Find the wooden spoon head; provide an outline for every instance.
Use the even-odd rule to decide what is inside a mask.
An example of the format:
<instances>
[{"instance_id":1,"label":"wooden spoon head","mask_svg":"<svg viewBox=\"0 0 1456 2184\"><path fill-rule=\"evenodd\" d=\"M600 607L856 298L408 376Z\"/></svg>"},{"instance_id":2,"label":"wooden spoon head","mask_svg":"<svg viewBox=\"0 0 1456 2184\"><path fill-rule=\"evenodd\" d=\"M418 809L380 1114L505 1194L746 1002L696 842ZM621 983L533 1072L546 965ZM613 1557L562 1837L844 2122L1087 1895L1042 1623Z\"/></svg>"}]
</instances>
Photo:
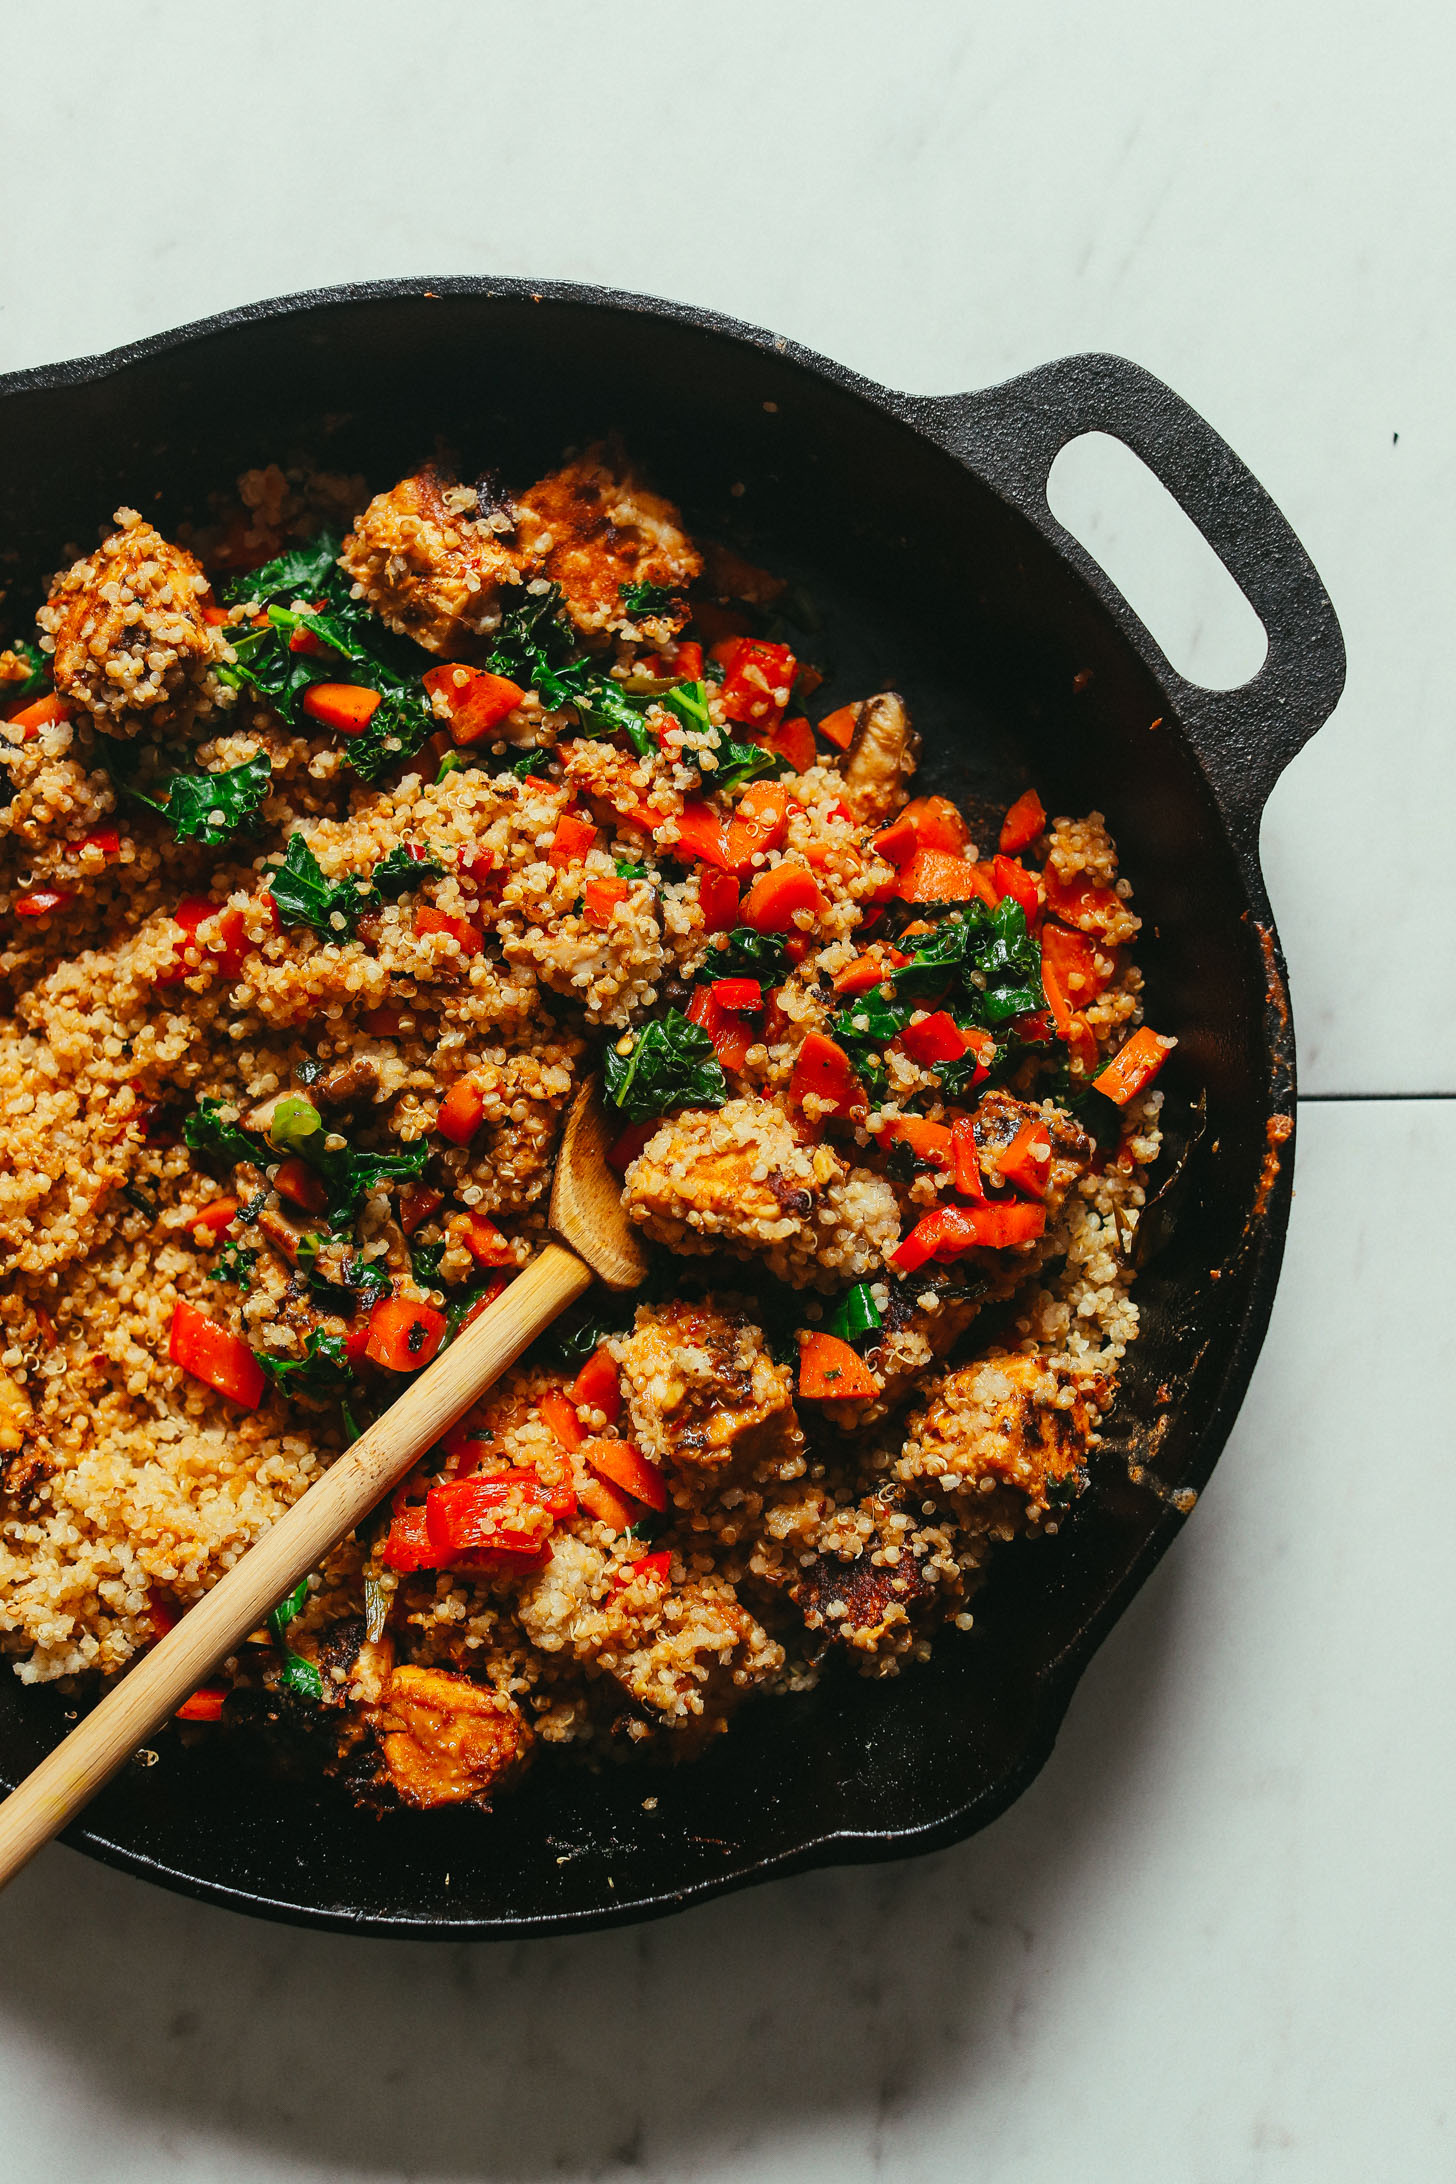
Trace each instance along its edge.
<instances>
[{"instance_id":1,"label":"wooden spoon head","mask_svg":"<svg viewBox=\"0 0 1456 2184\"><path fill-rule=\"evenodd\" d=\"M638 1288L646 1276L649 1261L623 1206L620 1180L606 1164L605 1152L616 1131L603 1110L597 1079L591 1077L578 1087L563 1133L550 1200L549 1224L565 1243L579 1254L611 1289L622 1291Z\"/></svg>"}]
</instances>

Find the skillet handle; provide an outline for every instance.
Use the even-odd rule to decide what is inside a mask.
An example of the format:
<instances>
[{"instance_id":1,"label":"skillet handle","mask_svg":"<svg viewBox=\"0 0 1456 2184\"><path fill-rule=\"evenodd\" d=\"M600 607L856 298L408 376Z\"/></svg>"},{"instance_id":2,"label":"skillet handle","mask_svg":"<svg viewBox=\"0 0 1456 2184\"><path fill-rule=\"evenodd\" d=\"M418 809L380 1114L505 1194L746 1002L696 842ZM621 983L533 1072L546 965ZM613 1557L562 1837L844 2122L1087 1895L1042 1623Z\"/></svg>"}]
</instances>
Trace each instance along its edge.
<instances>
[{"instance_id":1,"label":"skillet handle","mask_svg":"<svg viewBox=\"0 0 1456 2184\"><path fill-rule=\"evenodd\" d=\"M914 420L1017 507L1081 573L1163 685L1171 689L1176 707L1234 833L1252 846L1263 806L1279 774L1334 709L1346 678L1344 645L1333 605L1313 565L1277 506L1226 442L1175 392L1143 368L1111 354L1084 354L1061 359L982 392L912 403ZM1109 433L1130 447L1166 486L1238 583L1265 629L1269 651L1252 680L1234 690L1212 691L1177 676L1144 624L1101 568L1053 517L1045 494L1052 463L1063 446L1091 430Z\"/></svg>"}]
</instances>

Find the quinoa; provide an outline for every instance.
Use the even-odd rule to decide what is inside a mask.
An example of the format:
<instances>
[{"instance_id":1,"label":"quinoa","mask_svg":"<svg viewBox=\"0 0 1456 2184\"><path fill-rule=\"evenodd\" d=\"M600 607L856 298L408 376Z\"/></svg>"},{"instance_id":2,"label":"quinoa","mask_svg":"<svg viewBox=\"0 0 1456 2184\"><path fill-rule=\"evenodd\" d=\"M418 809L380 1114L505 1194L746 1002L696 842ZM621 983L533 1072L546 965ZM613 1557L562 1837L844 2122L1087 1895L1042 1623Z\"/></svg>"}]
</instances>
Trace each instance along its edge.
<instances>
[{"instance_id":1,"label":"quinoa","mask_svg":"<svg viewBox=\"0 0 1456 2184\"><path fill-rule=\"evenodd\" d=\"M33 693L0 727L0 1645L20 1679L92 1689L162 1635L538 1250L564 1113L588 1070L604 1071L625 1208L652 1250L648 1285L598 1323L584 1306L493 1389L187 1710L226 1726L259 1693L323 1718L329 1767L367 1803L483 1806L517 1781L540 1746L690 1756L751 1696L806 1690L833 1660L878 1677L920 1658L945 1623L961 1627L997 1540L1052 1532L1097 1477L1099 1423L1138 1325L1130 1257L1161 1132L1129 891L1103 815L1045 820L1008 880L944 799L911 798L919 738L896 692L860 697L845 752L798 718L817 678L777 639L748 635L704 668L722 613L766 625L781 580L689 539L678 511L605 442L518 492L429 466L371 495L364 480L271 465L246 473L199 531L171 542L131 510L54 581L36 616L49 676L40 702L22 632L0 650L0 688Z\"/></svg>"}]
</instances>

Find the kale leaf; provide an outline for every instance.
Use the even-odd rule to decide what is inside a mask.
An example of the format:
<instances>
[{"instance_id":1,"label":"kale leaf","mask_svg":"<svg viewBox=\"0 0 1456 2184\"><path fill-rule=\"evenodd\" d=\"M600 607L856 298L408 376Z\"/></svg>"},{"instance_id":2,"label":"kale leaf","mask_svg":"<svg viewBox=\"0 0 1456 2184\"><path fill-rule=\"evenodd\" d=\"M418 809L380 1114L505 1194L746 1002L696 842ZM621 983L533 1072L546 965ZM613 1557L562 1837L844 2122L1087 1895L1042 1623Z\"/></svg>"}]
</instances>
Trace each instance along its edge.
<instances>
[{"instance_id":1,"label":"kale leaf","mask_svg":"<svg viewBox=\"0 0 1456 2184\"><path fill-rule=\"evenodd\" d=\"M258 1353L260 1362L273 1384L289 1393L300 1392L321 1397L337 1395L351 1380L344 1337L316 1327L308 1336L302 1358L280 1358L265 1352Z\"/></svg>"},{"instance_id":2,"label":"kale leaf","mask_svg":"<svg viewBox=\"0 0 1456 2184\"><path fill-rule=\"evenodd\" d=\"M851 1343L881 1328L883 1323L868 1283L862 1282L855 1285L838 1299L822 1323L823 1331Z\"/></svg>"},{"instance_id":3,"label":"kale leaf","mask_svg":"<svg viewBox=\"0 0 1456 2184\"><path fill-rule=\"evenodd\" d=\"M1019 904L1007 896L990 915L991 939L977 950L976 967L985 979L984 1007L986 1021L997 1025L1015 1016L1044 1010L1046 1002L1041 980L1039 946L1028 932L1024 912Z\"/></svg>"},{"instance_id":4,"label":"kale leaf","mask_svg":"<svg viewBox=\"0 0 1456 2184\"><path fill-rule=\"evenodd\" d=\"M347 739L343 754L345 763L367 783L376 784L404 760L417 754L438 726L428 694L421 684L397 684L392 687L366 676L382 693L382 701L361 733Z\"/></svg>"},{"instance_id":5,"label":"kale leaf","mask_svg":"<svg viewBox=\"0 0 1456 2184\"><path fill-rule=\"evenodd\" d=\"M326 879L303 833L295 832L288 839L285 862L271 872L269 886L281 923L286 927L308 926L324 939L352 938L359 917L388 899L444 874L444 867L430 852L399 843L373 869L367 880L355 875L335 883Z\"/></svg>"},{"instance_id":6,"label":"kale leaf","mask_svg":"<svg viewBox=\"0 0 1456 2184\"><path fill-rule=\"evenodd\" d=\"M289 1647L285 1634L287 1626L302 1610L308 1599L308 1584L306 1576L267 1616L267 1625L271 1636L283 1659L280 1684L283 1689L318 1702L322 1696L322 1679L317 1667Z\"/></svg>"},{"instance_id":7,"label":"kale leaf","mask_svg":"<svg viewBox=\"0 0 1456 2184\"><path fill-rule=\"evenodd\" d=\"M284 863L270 873L269 888L280 922L285 927L307 926L324 939L351 938L359 915L366 905L367 893L353 878L337 883L327 880L304 834L295 831L288 839Z\"/></svg>"},{"instance_id":8,"label":"kale leaf","mask_svg":"<svg viewBox=\"0 0 1456 2184\"><path fill-rule=\"evenodd\" d=\"M623 606L629 614L640 616L655 616L679 611L683 603L679 594L670 587L646 582L620 584L619 595Z\"/></svg>"},{"instance_id":9,"label":"kale leaf","mask_svg":"<svg viewBox=\"0 0 1456 2184\"><path fill-rule=\"evenodd\" d=\"M28 640L17 639L6 648L16 657L24 661L29 671L22 680L6 682L3 686L3 698L8 717L11 711L21 709L42 693L50 684L50 662L38 646Z\"/></svg>"},{"instance_id":10,"label":"kale leaf","mask_svg":"<svg viewBox=\"0 0 1456 2184\"><path fill-rule=\"evenodd\" d=\"M784 936L764 933L741 925L723 936L721 945L710 944L704 961L694 975L696 984L728 978L746 977L758 980L765 989L781 983L787 968L787 945Z\"/></svg>"},{"instance_id":11,"label":"kale leaf","mask_svg":"<svg viewBox=\"0 0 1456 2184\"><path fill-rule=\"evenodd\" d=\"M730 1099L728 1084L714 1054L710 1035L672 1008L662 1018L653 1020L639 1033L626 1056L609 1044L603 1057L606 1094L630 1122L647 1121L680 1104L720 1108Z\"/></svg>"},{"instance_id":12,"label":"kale leaf","mask_svg":"<svg viewBox=\"0 0 1456 2184\"><path fill-rule=\"evenodd\" d=\"M709 747L716 759L716 766L708 771L713 789L727 790L762 775L784 770L784 760L761 745L734 741L711 721L706 684L700 682L682 683L667 692L661 702L688 729L711 738Z\"/></svg>"},{"instance_id":13,"label":"kale leaf","mask_svg":"<svg viewBox=\"0 0 1456 2184\"><path fill-rule=\"evenodd\" d=\"M252 1268L258 1256L256 1249L246 1247L238 1240L227 1245L208 1275L209 1280L230 1282L245 1288L250 1285Z\"/></svg>"},{"instance_id":14,"label":"kale leaf","mask_svg":"<svg viewBox=\"0 0 1456 2184\"><path fill-rule=\"evenodd\" d=\"M223 598L229 605L252 601L267 602L280 596L317 598L336 574L341 542L338 536L325 530L309 542L288 549L275 558L232 579L224 589Z\"/></svg>"},{"instance_id":15,"label":"kale leaf","mask_svg":"<svg viewBox=\"0 0 1456 2184\"><path fill-rule=\"evenodd\" d=\"M371 892L379 899L388 899L419 887L428 879L444 877L445 868L432 850L402 843L397 845L374 867L370 877Z\"/></svg>"},{"instance_id":16,"label":"kale leaf","mask_svg":"<svg viewBox=\"0 0 1456 2184\"><path fill-rule=\"evenodd\" d=\"M422 1176L432 1150L427 1140L421 1138L393 1153L360 1152L347 1145L331 1152L322 1145L306 1154L311 1164L322 1177L328 1194L327 1217L335 1232L353 1225L366 1197L383 1182L418 1181Z\"/></svg>"},{"instance_id":17,"label":"kale leaf","mask_svg":"<svg viewBox=\"0 0 1456 2184\"><path fill-rule=\"evenodd\" d=\"M183 1125L184 1142L193 1150L202 1152L229 1166L244 1160L259 1164L267 1159L266 1150L258 1139L235 1124L222 1119L223 1101L201 1097L196 1107L185 1119Z\"/></svg>"},{"instance_id":18,"label":"kale leaf","mask_svg":"<svg viewBox=\"0 0 1456 2184\"><path fill-rule=\"evenodd\" d=\"M106 767L117 790L168 820L178 841L195 841L204 847L219 848L253 823L271 788L272 764L266 753L261 751L232 768L206 772L177 772L165 775L152 785L161 792L156 796L145 793L135 783L137 752L132 743L98 734Z\"/></svg>"}]
</instances>

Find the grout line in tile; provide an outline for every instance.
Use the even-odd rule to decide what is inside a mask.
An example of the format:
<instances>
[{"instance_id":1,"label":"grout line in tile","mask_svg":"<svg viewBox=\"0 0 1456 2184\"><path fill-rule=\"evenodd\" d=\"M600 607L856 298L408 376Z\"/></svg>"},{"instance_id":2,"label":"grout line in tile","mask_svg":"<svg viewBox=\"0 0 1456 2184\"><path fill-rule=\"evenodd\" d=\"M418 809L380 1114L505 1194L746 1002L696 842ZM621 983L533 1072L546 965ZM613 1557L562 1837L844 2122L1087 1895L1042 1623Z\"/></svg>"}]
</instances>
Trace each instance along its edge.
<instances>
[{"instance_id":1,"label":"grout line in tile","mask_svg":"<svg viewBox=\"0 0 1456 2184\"><path fill-rule=\"evenodd\" d=\"M1353 1102L1378 1103L1400 1101L1448 1101L1456 1099L1456 1091L1386 1091L1365 1093L1355 1092L1338 1092L1302 1093L1298 1095L1298 1105L1324 1103Z\"/></svg>"}]
</instances>

